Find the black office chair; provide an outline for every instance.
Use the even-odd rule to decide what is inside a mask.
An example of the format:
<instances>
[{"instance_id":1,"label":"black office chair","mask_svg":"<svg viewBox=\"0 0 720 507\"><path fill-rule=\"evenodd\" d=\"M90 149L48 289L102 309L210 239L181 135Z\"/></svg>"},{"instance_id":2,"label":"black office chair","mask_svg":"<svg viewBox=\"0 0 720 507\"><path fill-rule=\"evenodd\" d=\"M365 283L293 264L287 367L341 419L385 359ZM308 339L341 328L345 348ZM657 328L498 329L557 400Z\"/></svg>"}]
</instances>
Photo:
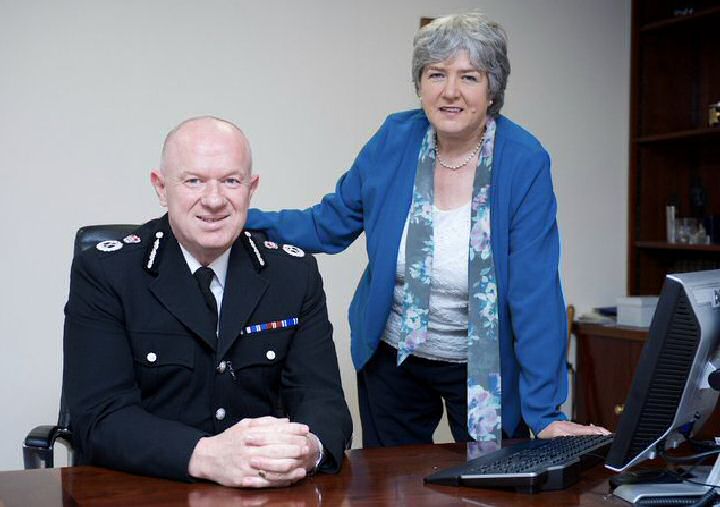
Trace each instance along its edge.
<instances>
[{"instance_id":1,"label":"black office chair","mask_svg":"<svg viewBox=\"0 0 720 507\"><path fill-rule=\"evenodd\" d=\"M64 392L61 392L59 411L57 424L53 426L48 425L38 426L32 429L24 440L23 447L24 469L49 468L54 467L54 445L57 440L63 441L69 450L69 462L71 466L75 464L72 449L71 417L64 400ZM104 240L120 240L139 227L138 225L122 224L82 226L75 235L74 250L74 256Z\"/></svg>"}]
</instances>

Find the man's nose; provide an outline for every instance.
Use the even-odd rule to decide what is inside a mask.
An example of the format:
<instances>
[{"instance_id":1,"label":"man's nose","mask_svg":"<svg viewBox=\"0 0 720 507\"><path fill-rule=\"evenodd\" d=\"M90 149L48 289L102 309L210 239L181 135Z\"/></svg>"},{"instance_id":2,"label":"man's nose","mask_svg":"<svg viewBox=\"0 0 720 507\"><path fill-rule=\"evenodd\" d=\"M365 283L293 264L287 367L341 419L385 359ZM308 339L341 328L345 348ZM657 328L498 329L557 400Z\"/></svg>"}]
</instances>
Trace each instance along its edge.
<instances>
[{"instance_id":1,"label":"man's nose","mask_svg":"<svg viewBox=\"0 0 720 507\"><path fill-rule=\"evenodd\" d=\"M202 204L209 208L219 208L224 206L226 201L220 182L214 181L208 181L205 187L202 198Z\"/></svg>"}]
</instances>

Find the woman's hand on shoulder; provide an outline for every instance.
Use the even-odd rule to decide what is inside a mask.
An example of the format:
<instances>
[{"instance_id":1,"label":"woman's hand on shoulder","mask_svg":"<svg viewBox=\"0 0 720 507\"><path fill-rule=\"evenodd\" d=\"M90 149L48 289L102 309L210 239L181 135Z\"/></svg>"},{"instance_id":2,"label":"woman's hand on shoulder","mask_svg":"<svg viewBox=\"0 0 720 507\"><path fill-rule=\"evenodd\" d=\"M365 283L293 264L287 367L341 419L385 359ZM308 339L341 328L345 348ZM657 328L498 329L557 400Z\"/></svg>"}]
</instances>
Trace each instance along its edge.
<instances>
[{"instance_id":1,"label":"woman's hand on shoulder","mask_svg":"<svg viewBox=\"0 0 720 507\"><path fill-rule=\"evenodd\" d=\"M555 421L542 430L537 436L540 438L551 438L561 436L590 435L609 435L610 433L607 429L597 426L591 424L586 426L570 421Z\"/></svg>"}]
</instances>

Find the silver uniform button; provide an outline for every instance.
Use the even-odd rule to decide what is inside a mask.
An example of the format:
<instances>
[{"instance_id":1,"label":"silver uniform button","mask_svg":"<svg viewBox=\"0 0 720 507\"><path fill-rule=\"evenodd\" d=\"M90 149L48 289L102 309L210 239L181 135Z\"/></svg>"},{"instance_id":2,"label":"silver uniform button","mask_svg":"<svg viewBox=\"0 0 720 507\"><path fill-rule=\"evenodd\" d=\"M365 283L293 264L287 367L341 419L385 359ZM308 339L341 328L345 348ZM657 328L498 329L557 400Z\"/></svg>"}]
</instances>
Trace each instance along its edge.
<instances>
[{"instance_id":1,"label":"silver uniform button","mask_svg":"<svg viewBox=\"0 0 720 507\"><path fill-rule=\"evenodd\" d=\"M157 358L157 354L153 352L151 352L147 354L146 358L148 362L152 363L156 362Z\"/></svg>"},{"instance_id":2,"label":"silver uniform button","mask_svg":"<svg viewBox=\"0 0 720 507\"><path fill-rule=\"evenodd\" d=\"M223 374L226 369L226 362L221 360L217 367L217 371L219 374Z\"/></svg>"},{"instance_id":3,"label":"silver uniform button","mask_svg":"<svg viewBox=\"0 0 720 507\"><path fill-rule=\"evenodd\" d=\"M221 408L220 408L216 410L215 416L217 420L222 420L225 418L226 414L225 409Z\"/></svg>"},{"instance_id":4,"label":"silver uniform button","mask_svg":"<svg viewBox=\"0 0 720 507\"><path fill-rule=\"evenodd\" d=\"M276 357L276 353L272 350L270 350L266 352L266 358L269 360L274 360Z\"/></svg>"}]
</instances>

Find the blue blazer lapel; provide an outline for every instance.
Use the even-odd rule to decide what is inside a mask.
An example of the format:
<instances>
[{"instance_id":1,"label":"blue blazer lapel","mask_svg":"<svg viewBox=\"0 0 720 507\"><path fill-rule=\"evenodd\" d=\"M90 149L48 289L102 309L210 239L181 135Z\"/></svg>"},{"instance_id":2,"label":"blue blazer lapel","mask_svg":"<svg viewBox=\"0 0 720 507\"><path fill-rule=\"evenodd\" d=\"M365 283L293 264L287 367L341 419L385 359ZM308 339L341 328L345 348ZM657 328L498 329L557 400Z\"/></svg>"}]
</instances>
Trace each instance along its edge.
<instances>
[{"instance_id":1,"label":"blue blazer lapel","mask_svg":"<svg viewBox=\"0 0 720 507\"><path fill-rule=\"evenodd\" d=\"M371 225L373 231L367 231L369 243L368 248L370 257L377 257L374 262L380 262L388 270L395 271L397 255L404 226L412 200L412 196L420 148L429 124L425 121L414 126L413 130L401 139L403 144L396 148L403 150L401 158L396 169L391 171L389 167L382 167L387 173L388 181L385 182L387 190L383 198L383 209L379 216L377 223Z\"/></svg>"}]
</instances>

